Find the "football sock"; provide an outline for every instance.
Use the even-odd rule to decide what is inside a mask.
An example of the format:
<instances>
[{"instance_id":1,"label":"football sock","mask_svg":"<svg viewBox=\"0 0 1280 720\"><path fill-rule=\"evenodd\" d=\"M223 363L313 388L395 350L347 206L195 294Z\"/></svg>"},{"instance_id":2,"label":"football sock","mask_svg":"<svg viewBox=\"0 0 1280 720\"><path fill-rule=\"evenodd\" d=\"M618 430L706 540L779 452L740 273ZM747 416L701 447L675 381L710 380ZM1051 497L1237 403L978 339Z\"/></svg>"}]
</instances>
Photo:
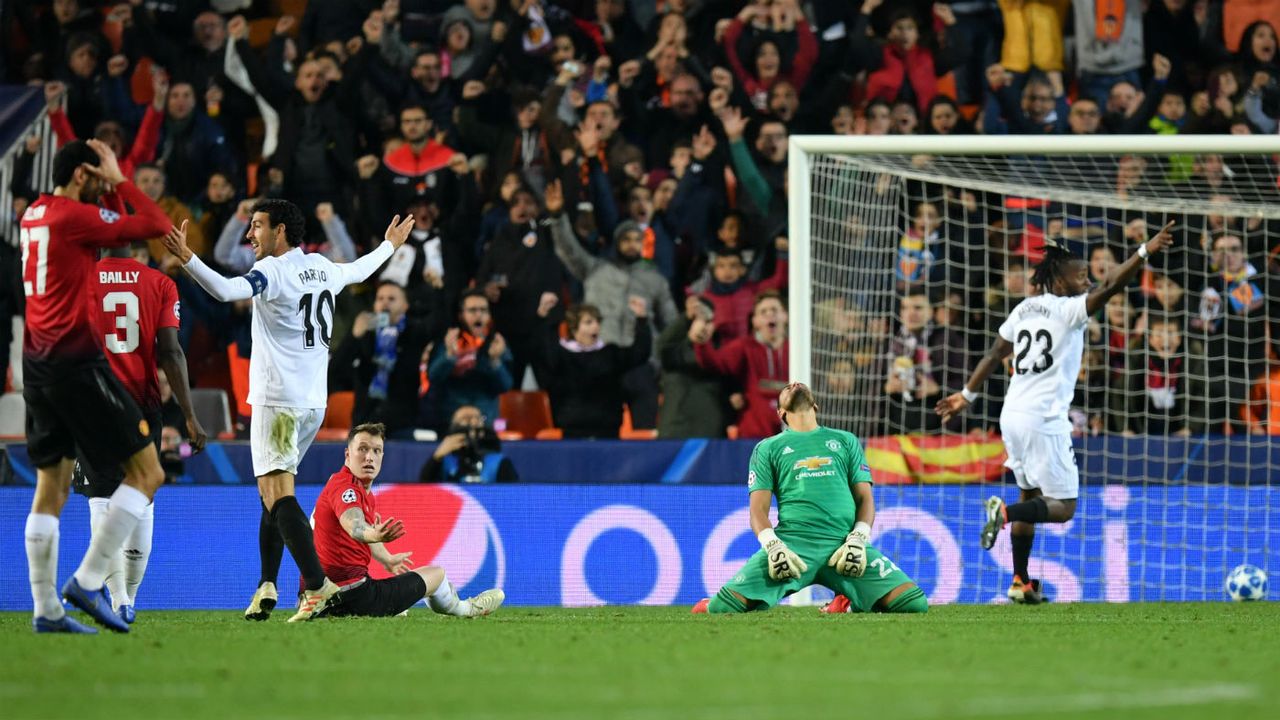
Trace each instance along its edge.
<instances>
[{"instance_id":1,"label":"football sock","mask_svg":"<svg viewBox=\"0 0 1280 720\"><path fill-rule=\"evenodd\" d=\"M914 587L900 594L887 606L885 611L889 613L925 613L928 609L928 602L924 592L918 587Z\"/></svg>"},{"instance_id":2,"label":"football sock","mask_svg":"<svg viewBox=\"0 0 1280 720\"><path fill-rule=\"evenodd\" d=\"M124 574L126 589L125 602L135 606L138 589L143 579L151 554L154 523L154 503L148 505L132 534L123 546Z\"/></svg>"},{"instance_id":3,"label":"football sock","mask_svg":"<svg viewBox=\"0 0 1280 720\"><path fill-rule=\"evenodd\" d=\"M65 615L55 584L57 569L59 533L59 518L53 515L30 513L27 518L25 529L25 545L29 569L29 579L33 601L34 616L55 620Z\"/></svg>"},{"instance_id":4,"label":"football sock","mask_svg":"<svg viewBox=\"0 0 1280 720\"><path fill-rule=\"evenodd\" d=\"M258 585L268 582L276 585L284 547L284 540L270 512L263 503L259 529L259 546L261 571Z\"/></svg>"},{"instance_id":5,"label":"football sock","mask_svg":"<svg viewBox=\"0 0 1280 720\"><path fill-rule=\"evenodd\" d=\"M1006 506L1006 517L1008 522L1015 522L1042 523L1047 521L1049 514L1048 504L1043 497L1037 497L1028 501Z\"/></svg>"},{"instance_id":6,"label":"football sock","mask_svg":"<svg viewBox=\"0 0 1280 720\"><path fill-rule=\"evenodd\" d=\"M728 590L722 588L709 601L707 611L711 614L736 613L742 613L747 612L747 607L738 597Z\"/></svg>"},{"instance_id":7,"label":"football sock","mask_svg":"<svg viewBox=\"0 0 1280 720\"><path fill-rule=\"evenodd\" d=\"M1022 534L1012 533L1010 537L1012 550L1013 568L1014 574L1024 582L1029 582L1030 578L1028 569L1029 559L1034 541L1034 534Z\"/></svg>"},{"instance_id":8,"label":"football sock","mask_svg":"<svg viewBox=\"0 0 1280 720\"><path fill-rule=\"evenodd\" d=\"M319 590L323 585L325 576L314 547L312 529L295 496L290 495L280 498L275 504L271 513L285 544L288 548L303 578L306 589L312 591Z\"/></svg>"},{"instance_id":9,"label":"football sock","mask_svg":"<svg viewBox=\"0 0 1280 720\"><path fill-rule=\"evenodd\" d=\"M92 591L101 589L112 562L120 553L123 543L131 534L150 503L150 499L138 489L122 483L112 495L105 518L93 534L89 548L74 575L77 581L85 590Z\"/></svg>"},{"instance_id":10,"label":"football sock","mask_svg":"<svg viewBox=\"0 0 1280 720\"><path fill-rule=\"evenodd\" d=\"M109 564L107 573L104 583L111 597L113 609L118 609L121 604L129 604L128 593L125 580L123 554L118 554ZM91 498L88 500L91 523L91 536L97 534L106 517L110 502L110 498Z\"/></svg>"},{"instance_id":11,"label":"football sock","mask_svg":"<svg viewBox=\"0 0 1280 720\"><path fill-rule=\"evenodd\" d=\"M460 599L447 577L444 577L435 591L427 596L428 606L437 613L463 617L468 616L471 611L470 602Z\"/></svg>"}]
</instances>

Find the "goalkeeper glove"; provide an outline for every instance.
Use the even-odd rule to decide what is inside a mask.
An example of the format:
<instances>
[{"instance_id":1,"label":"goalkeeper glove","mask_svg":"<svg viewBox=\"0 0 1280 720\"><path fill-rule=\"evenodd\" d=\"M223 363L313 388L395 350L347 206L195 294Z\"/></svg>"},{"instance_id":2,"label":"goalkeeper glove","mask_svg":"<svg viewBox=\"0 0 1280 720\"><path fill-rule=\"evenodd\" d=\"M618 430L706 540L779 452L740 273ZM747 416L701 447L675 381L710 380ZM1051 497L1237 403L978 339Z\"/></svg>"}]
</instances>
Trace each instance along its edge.
<instances>
[{"instance_id":1,"label":"goalkeeper glove","mask_svg":"<svg viewBox=\"0 0 1280 720\"><path fill-rule=\"evenodd\" d=\"M807 564L797 555L778 537L772 528L766 528L759 533L758 538L766 553L769 577L776 581L784 581L790 579L798 579L807 569Z\"/></svg>"},{"instance_id":2,"label":"goalkeeper glove","mask_svg":"<svg viewBox=\"0 0 1280 720\"><path fill-rule=\"evenodd\" d=\"M869 539L870 526L863 522L858 522L840 547L837 548L828 561L828 565L835 568L838 573L845 576L857 578L864 574L866 567L866 545Z\"/></svg>"}]
</instances>

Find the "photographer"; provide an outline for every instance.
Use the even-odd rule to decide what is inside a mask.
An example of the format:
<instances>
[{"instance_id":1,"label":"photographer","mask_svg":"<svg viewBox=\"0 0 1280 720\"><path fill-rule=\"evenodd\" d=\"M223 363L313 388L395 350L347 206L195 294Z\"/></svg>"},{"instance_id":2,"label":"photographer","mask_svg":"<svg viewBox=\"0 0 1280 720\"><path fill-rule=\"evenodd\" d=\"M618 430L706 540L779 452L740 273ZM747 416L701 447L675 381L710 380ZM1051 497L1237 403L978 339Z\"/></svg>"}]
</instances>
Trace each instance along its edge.
<instances>
[{"instance_id":1,"label":"photographer","mask_svg":"<svg viewBox=\"0 0 1280 720\"><path fill-rule=\"evenodd\" d=\"M502 455L500 441L492 427L487 425L485 417L476 406L464 405L456 410L452 416L448 432L420 472L419 481L428 483L445 482L486 483L519 481L512 462Z\"/></svg>"}]
</instances>

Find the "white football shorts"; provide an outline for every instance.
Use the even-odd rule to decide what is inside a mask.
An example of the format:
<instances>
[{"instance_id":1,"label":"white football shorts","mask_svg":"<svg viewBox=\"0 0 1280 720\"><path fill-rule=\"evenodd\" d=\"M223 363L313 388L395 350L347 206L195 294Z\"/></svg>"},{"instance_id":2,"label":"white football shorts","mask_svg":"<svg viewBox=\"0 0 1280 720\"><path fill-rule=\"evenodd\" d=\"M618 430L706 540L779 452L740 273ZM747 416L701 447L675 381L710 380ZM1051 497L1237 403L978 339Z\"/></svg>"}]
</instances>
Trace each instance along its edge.
<instances>
[{"instance_id":1,"label":"white football shorts","mask_svg":"<svg viewBox=\"0 0 1280 720\"><path fill-rule=\"evenodd\" d=\"M289 408L269 406L253 406L250 430L251 457L255 477L261 477L273 471L285 471L296 475L298 466L322 425L325 413L324 409Z\"/></svg>"},{"instance_id":2,"label":"white football shorts","mask_svg":"<svg viewBox=\"0 0 1280 720\"><path fill-rule=\"evenodd\" d=\"M1007 455L1004 465L1014 472L1018 487L1025 490L1039 489L1045 497L1062 500L1077 499L1079 491L1079 471L1075 461L1070 432L1065 429L1071 427L1058 419L1049 419L1013 412L1003 412L1000 419L1001 432Z\"/></svg>"}]
</instances>

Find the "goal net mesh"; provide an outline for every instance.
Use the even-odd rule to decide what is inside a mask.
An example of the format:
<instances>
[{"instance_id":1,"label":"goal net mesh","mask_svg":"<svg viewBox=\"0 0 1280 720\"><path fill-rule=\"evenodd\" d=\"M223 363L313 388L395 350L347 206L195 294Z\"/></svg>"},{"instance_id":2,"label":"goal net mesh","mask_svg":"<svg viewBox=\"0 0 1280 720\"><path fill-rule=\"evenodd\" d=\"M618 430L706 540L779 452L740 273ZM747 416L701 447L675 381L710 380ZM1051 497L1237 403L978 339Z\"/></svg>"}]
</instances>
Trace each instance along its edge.
<instances>
[{"instance_id":1,"label":"goal net mesh","mask_svg":"<svg viewBox=\"0 0 1280 720\"><path fill-rule=\"evenodd\" d=\"M1030 570L1056 600L1133 601L1222 599L1225 575L1240 562L1280 571L1276 492L1280 479L1280 424L1270 417L1280 404L1280 196L1273 158L1260 155L1134 155L974 156L815 154L809 157L809 291L812 326L793 328L793 341L810 343L809 373L826 422L862 436L878 480L876 544L928 590L934 601L1001 601L1013 575L1007 529L989 553L978 548L982 500L993 493L1015 503L1019 491L1003 468L998 422L1009 376L1007 365L988 381L979 400L964 416L944 426L932 410L941 397L958 390L996 338L996 330L1020 300L1032 292L1031 271L1049 237L1089 261L1091 278L1100 281L1166 222L1174 222L1175 248L1151 260L1133 283L1088 323L1082 367L1070 415L1082 485L1075 519L1064 525L1038 525Z\"/></svg>"}]
</instances>

